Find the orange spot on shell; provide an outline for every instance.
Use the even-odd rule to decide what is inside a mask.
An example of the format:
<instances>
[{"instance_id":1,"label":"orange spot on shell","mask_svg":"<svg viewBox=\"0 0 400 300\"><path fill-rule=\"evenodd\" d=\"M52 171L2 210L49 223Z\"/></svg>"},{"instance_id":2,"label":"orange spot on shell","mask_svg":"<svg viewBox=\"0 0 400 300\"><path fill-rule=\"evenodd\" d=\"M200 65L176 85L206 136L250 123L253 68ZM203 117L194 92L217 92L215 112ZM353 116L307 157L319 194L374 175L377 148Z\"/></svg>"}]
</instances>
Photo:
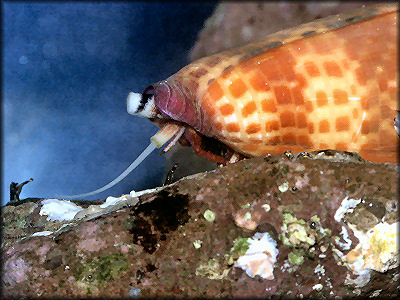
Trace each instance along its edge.
<instances>
[{"instance_id":1,"label":"orange spot on shell","mask_svg":"<svg viewBox=\"0 0 400 300\"><path fill-rule=\"evenodd\" d=\"M317 91L316 94L317 105L320 107L328 105L328 98L325 92L323 91Z\"/></svg>"},{"instance_id":2,"label":"orange spot on shell","mask_svg":"<svg viewBox=\"0 0 400 300\"><path fill-rule=\"evenodd\" d=\"M225 104L223 105L219 108L219 109L222 115L224 116L231 115L234 111L234 107L230 104Z\"/></svg>"},{"instance_id":3,"label":"orange spot on shell","mask_svg":"<svg viewBox=\"0 0 400 300\"><path fill-rule=\"evenodd\" d=\"M371 139L366 143L361 145L360 148L365 150L370 149L378 149L380 145L379 144L377 140L375 139Z\"/></svg>"},{"instance_id":4,"label":"orange spot on shell","mask_svg":"<svg viewBox=\"0 0 400 300\"><path fill-rule=\"evenodd\" d=\"M308 148L312 148L313 146L313 144L309 137L310 136L304 135L300 135L298 139L299 140L299 144L303 146Z\"/></svg>"},{"instance_id":5,"label":"orange spot on shell","mask_svg":"<svg viewBox=\"0 0 400 300\"><path fill-rule=\"evenodd\" d=\"M248 103L242 108L242 116L245 118L249 115L255 112L257 108L256 103L253 101L252 101Z\"/></svg>"},{"instance_id":6,"label":"orange spot on shell","mask_svg":"<svg viewBox=\"0 0 400 300\"><path fill-rule=\"evenodd\" d=\"M320 143L319 147L322 151L323 150L331 148L327 143Z\"/></svg>"},{"instance_id":7,"label":"orange spot on shell","mask_svg":"<svg viewBox=\"0 0 400 300\"><path fill-rule=\"evenodd\" d=\"M240 131L240 127L239 127L238 123L230 123L226 125L226 130L229 132L238 132Z\"/></svg>"},{"instance_id":8,"label":"orange spot on shell","mask_svg":"<svg viewBox=\"0 0 400 300\"><path fill-rule=\"evenodd\" d=\"M262 143L264 141L261 139L256 138L252 138L251 137L250 142L258 144Z\"/></svg>"},{"instance_id":9,"label":"orange spot on shell","mask_svg":"<svg viewBox=\"0 0 400 300\"><path fill-rule=\"evenodd\" d=\"M382 119L386 119L390 118L394 119L395 115L395 110L390 108L388 105L384 105L380 107L381 113L381 117Z\"/></svg>"},{"instance_id":10,"label":"orange spot on shell","mask_svg":"<svg viewBox=\"0 0 400 300\"><path fill-rule=\"evenodd\" d=\"M364 86L366 85L366 79L365 75L361 69L360 67L355 70L355 72L357 81L359 85Z\"/></svg>"},{"instance_id":11,"label":"orange spot on shell","mask_svg":"<svg viewBox=\"0 0 400 300\"><path fill-rule=\"evenodd\" d=\"M234 98L238 98L242 96L245 92L247 89L246 85L244 83L241 79L235 79L229 87L230 92Z\"/></svg>"},{"instance_id":12,"label":"orange spot on shell","mask_svg":"<svg viewBox=\"0 0 400 300\"><path fill-rule=\"evenodd\" d=\"M284 127L295 127L295 118L294 113L289 111L285 111L280 114L281 126Z\"/></svg>"},{"instance_id":13,"label":"orange spot on shell","mask_svg":"<svg viewBox=\"0 0 400 300\"><path fill-rule=\"evenodd\" d=\"M277 64L274 60L269 59L265 59L259 63L259 66L262 72L265 76L267 81L271 82L273 81L277 81L283 78L280 72L278 71Z\"/></svg>"},{"instance_id":14,"label":"orange spot on shell","mask_svg":"<svg viewBox=\"0 0 400 300\"><path fill-rule=\"evenodd\" d=\"M295 41L296 46L294 47L293 48L294 51L299 54L302 55L310 53L310 50L308 44L305 40L299 40Z\"/></svg>"},{"instance_id":15,"label":"orange spot on shell","mask_svg":"<svg viewBox=\"0 0 400 300\"><path fill-rule=\"evenodd\" d=\"M261 128L260 124L256 123L251 123L253 124L249 124L246 129L246 133L250 134L259 132L261 129Z\"/></svg>"},{"instance_id":16,"label":"orange spot on shell","mask_svg":"<svg viewBox=\"0 0 400 300\"><path fill-rule=\"evenodd\" d=\"M309 123L308 126L308 130L310 134L313 134L315 131L314 124L313 123Z\"/></svg>"},{"instance_id":17,"label":"orange spot on shell","mask_svg":"<svg viewBox=\"0 0 400 300\"><path fill-rule=\"evenodd\" d=\"M300 87L305 87L307 86L307 82L306 78L302 75L301 74L297 74L297 80L299 84Z\"/></svg>"},{"instance_id":18,"label":"orange spot on shell","mask_svg":"<svg viewBox=\"0 0 400 300\"><path fill-rule=\"evenodd\" d=\"M314 62L306 62L304 65L305 68L310 77L315 77L320 76L320 72L318 68Z\"/></svg>"},{"instance_id":19,"label":"orange spot on shell","mask_svg":"<svg viewBox=\"0 0 400 300\"><path fill-rule=\"evenodd\" d=\"M218 131L222 131L223 127L222 123L218 122L216 123L215 124L215 129Z\"/></svg>"},{"instance_id":20,"label":"orange spot on shell","mask_svg":"<svg viewBox=\"0 0 400 300\"><path fill-rule=\"evenodd\" d=\"M382 130L379 134L380 138L381 146L385 146L385 147L389 146L389 147L393 146L394 151L397 151L397 144L398 138L397 134L393 134L393 131L386 130Z\"/></svg>"},{"instance_id":21,"label":"orange spot on shell","mask_svg":"<svg viewBox=\"0 0 400 300\"><path fill-rule=\"evenodd\" d=\"M336 143L335 148L335 150L343 151L347 151L348 149L348 145L346 143L340 142L338 143Z\"/></svg>"},{"instance_id":22,"label":"orange spot on shell","mask_svg":"<svg viewBox=\"0 0 400 300\"><path fill-rule=\"evenodd\" d=\"M282 136L282 142L286 144L296 144L296 138L294 134L293 133L289 133Z\"/></svg>"},{"instance_id":23,"label":"orange spot on shell","mask_svg":"<svg viewBox=\"0 0 400 300\"><path fill-rule=\"evenodd\" d=\"M304 105L305 101L303 96L301 87L297 86L291 89L293 100L296 105Z\"/></svg>"},{"instance_id":24,"label":"orange spot on shell","mask_svg":"<svg viewBox=\"0 0 400 300\"><path fill-rule=\"evenodd\" d=\"M342 61L342 65L344 69L348 70L350 68L349 64L347 60L343 59Z\"/></svg>"},{"instance_id":25,"label":"orange spot on shell","mask_svg":"<svg viewBox=\"0 0 400 300\"><path fill-rule=\"evenodd\" d=\"M363 110L368 110L370 107L370 99L367 97L362 97L361 100L361 106Z\"/></svg>"},{"instance_id":26,"label":"orange spot on shell","mask_svg":"<svg viewBox=\"0 0 400 300\"><path fill-rule=\"evenodd\" d=\"M219 82L212 82L214 83L210 85L208 89L208 92L211 99L216 102L217 101L223 96L223 91L218 83Z\"/></svg>"},{"instance_id":27,"label":"orange spot on shell","mask_svg":"<svg viewBox=\"0 0 400 300\"><path fill-rule=\"evenodd\" d=\"M367 134L380 131L379 130L379 123L376 118L371 120L365 120L362 122L361 131L362 134Z\"/></svg>"},{"instance_id":28,"label":"orange spot on shell","mask_svg":"<svg viewBox=\"0 0 400 300\"><path fill-rule=\"evenodd\" d=\"M289 91L288 87L284 86L277 86L273 88L275 89L274 90L276 98L278 104L284 105L289 104L292 102L291 99L290 91Z\"/></svg>"},{"instance_id":29,"label":"orange spot on shell","mask_svg":"<svg viewBox=\"0 0 400 300\"><path fill-rule=\"evenodd\" d=\"M279 127L279 122L277 121L268 121L270 122L266 122L265 127L267 132L274 131L275 131L279 130L280 126Z\"/></svg>"},{"instance_id":30,"label":"orange spot on shell","mask_svg":"<svg viewBox=\"0 0 400 300\"><path fill-rule=\"evenodd\" d=\"M276 57L277 64L282 68L292 67L294 60L293 56L290 51L284 48L280 48L279 53ZM286 74L286 72L282 72L285 74Z\"/></svg>"},{"instance_id":31,"label":"orange spot on shell","mask_svg":"<svg viewBox=\"0 0 400 300\"><path fill-rule=\"evenodd\" d=\"M332 54L332 53L337 47L336 43L335 43L328 39L330 38L327 36L322 36L321 34L321 37L318 43L314 43L313 46L317 54L324 54L322 55Z\"/></svg>"},{"instance_id":32,"label":"orange spot on shell","mask_svg":"<svg viewBox=\"0 0 400 300\"><path fill-rule=\"evenodd\" d=\"M205 114L209 117L207 118L212 118L215 114L216 112L214 108L214 106L209 99L209 95L207 94L206 94L203 99L201 107L205 112Z\"/></svg>"},{"instance_id":33,"label":"orange spot on shell","mask_svg":"<svg viewBox=\"0 0 400 300\"><path fill-rule=\"evenodd\" d=\"M322 133L328 133L330 130L330 126L328 121L326 120L322 120L321 122L320 120L319 127L319 132Z\"/></svg>"},{"instance_id":34,"label":"orange spot on shell","mask_svg":"<svg viewBox=\"0 0 400 300\"><path fill-rule=\"evenodd\" d=\"M332 61L326 61L328 62L324 62L323 66L328 76L341 77L343 76L343 74L340 67L336 62Z\"/></svg>"},{"instance_id":35,"label":"orange spot on shell","mask_svg":"<svg viewBox=\"0 0 400 300\"><path fill-rule=\"evenodd\" d=\"M350 128L350 121L348 116L344 116L342 117L338 117L336 120L335 127L336 125L336 131L348 131Z\"/></svg>"},{"instance_id":36,"label":"orange spot on shell","mask_svg":"<svg viewBox=\"0 0 400 300\"><path fill-rule=\"evenodd\" d=\"M261 73L260 71L257 71L255 75L253 75L250 79L250 83L254 90L259 91L266 91L270 90L270 88L267 82L264 77Z\"/></svg>"},{"instance_id":37,"label":"orange spot on shell","mask_svg":"<svg viewBox=\"0 0 400 300\"><path fill-rule=\"evenodd\" d=\"M257 67L253 59L248 59L243 61L238 65L239 67L241 72L245 74L247 74Z\"/></svg>"},{"instance_id":38,"label":"orange spot on shell","mask_svg":"<svg viewBox=\"0 0 400 300\"><path fill-rule=\"evenodd\" d=\"M307 119L305 113L298 113L297 116L297 124L298 128L306 128L307 126Z\"/></svg>"},{"instance_id":39,"label":"orange spot on shell","mask_svg":"<svg viewBox=\"0 0 400 300\"><path fill-rule=\"evenodd\" d=\"M347 92L337 89L336 88L333 92L334 102L336 105L347 104L348 102L348 97Z\"/></svg>"},{"instance_id":40,"label":"orange spot on shell","mask_svg":"<svg viewBox=\"0 0 400 300\"><path fill-rule=\"evenodd\" d=\"M313 105L311 101L307 101L305 104L305 105L307 112L312 112L313 110Z\"/></svg>"},{"instance_id":41,"label":"orange spot on shell","mask_svg":"<svg viewBox=\"0 0 400 300\"><path fill-rule=\"evenodd\" d=\"M276 106L273 100L271 99L268 100L266 99L261 102L262 106L262 110L265 112L276 112L277 110Z\"/></svg>"}]
</instances>

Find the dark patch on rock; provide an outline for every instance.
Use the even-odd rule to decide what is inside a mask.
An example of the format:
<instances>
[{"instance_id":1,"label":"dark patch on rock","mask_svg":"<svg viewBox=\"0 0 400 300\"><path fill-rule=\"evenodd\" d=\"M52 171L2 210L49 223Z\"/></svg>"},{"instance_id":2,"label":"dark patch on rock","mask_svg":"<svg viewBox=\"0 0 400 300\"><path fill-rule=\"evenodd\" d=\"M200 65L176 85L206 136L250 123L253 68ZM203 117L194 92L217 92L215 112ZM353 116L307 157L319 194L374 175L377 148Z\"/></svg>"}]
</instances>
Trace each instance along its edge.
<instances>
[{"instance_id":1,"label":"dark patch on rock","mask_svg":"<svg viewBox=\"0 0 400 300\"><path fill-rule=\"evenodd\" d=\"M142 204L136 208L132 208L131 214L134 215L129 231L133 236L133 243L141 245L147 253L153 253L158 247L158 240L166 240L166 236L169 232L174 231L181 225L183 225L189 220L188 207L189 197L178 193L174 193L173 189L166 189L161 191L150 201Z\"/></svg>"},{"instance_id":2,"label":"dark patch on rock","mask_svg":"<svg viewBox=\"0 0 400 300\"><path fill-rule=\"evenodd\" d=\"M386 209L384 204L375 197L370 197L372 198L366 197L368 198L363 198L362 204L363 203L364 205L366 210L371 213L375 216L380 220L386 215Z\"/></svg>"},{"instance_id":3,"label":"dark patch on rock","mask_svg":"<svg viewBox=\"0 0 400 300\"><path fill-rule=\"evenodd\" d=\"M56 250L49 253L46 260L43 265L45 269L50 270L56 269L57 268L62 265L63 262L62 257L62 253L59 249Z\"/></svg>"}]
</instances>

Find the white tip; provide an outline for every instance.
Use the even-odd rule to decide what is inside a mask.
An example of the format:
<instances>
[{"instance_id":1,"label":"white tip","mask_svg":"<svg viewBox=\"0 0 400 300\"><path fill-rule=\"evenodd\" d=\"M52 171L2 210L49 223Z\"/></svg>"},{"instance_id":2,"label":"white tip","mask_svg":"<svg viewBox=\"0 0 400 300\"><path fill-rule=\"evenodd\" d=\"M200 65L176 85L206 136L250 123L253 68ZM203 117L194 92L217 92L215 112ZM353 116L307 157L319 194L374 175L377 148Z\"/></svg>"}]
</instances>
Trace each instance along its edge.
<instances>
[{"instance_id":1,"label":"white tip","mask_svg":"<svg viewBox=\"0 0 400 300\"><path fill-rule=\"evenodd\" d=\"M130 92L127 99L127 109L128 113L132 115L136 115L137 110L140 104L141 99L143 94Z\"/></svg>"},{"instance_id":2,"label":"white tip","mask_svg":"<svg viewBox=\"0 0 400 300\"><path fill-rule=\"evenodd\" d=\"M156 117L157 113L157 111L154 100L154 95L136 93L130 92L127 99L127 110L129 114L148 118L152 118Z\"/></svg>"}]
</instances>

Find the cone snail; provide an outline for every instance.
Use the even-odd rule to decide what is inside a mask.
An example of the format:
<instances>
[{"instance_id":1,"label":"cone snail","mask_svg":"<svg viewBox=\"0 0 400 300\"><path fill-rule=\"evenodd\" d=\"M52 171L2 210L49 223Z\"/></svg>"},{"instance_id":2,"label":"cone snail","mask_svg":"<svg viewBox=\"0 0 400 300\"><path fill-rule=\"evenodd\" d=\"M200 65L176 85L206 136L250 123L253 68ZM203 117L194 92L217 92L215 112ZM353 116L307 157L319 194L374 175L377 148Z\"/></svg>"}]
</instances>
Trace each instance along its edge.
<instances>
[{"instance_id":1,"label":"cone snail","mask_svg":"<svg viewBox=\"0 0 400 300\"><path fill-rule=\"evenodd\" d=\"M280 154L287 150L298 152L328 149L358 152L364 158L373 162L397 162L398 121L397 85L398 81L397 30L398 5L380 4L361 8L355 11L322 19L270 35L263 40L200 59L186 66L170 77L146 88L142 94L130 93L127 100L127 109L130 114L148 118L161 128L151 139L152 143L144 152L149 152L171 140L163 151L167 151L178 141L193 148L196 153L218 163L234 162L245 157L263 156L269 154Z\"/></svg>"}]
</instances>

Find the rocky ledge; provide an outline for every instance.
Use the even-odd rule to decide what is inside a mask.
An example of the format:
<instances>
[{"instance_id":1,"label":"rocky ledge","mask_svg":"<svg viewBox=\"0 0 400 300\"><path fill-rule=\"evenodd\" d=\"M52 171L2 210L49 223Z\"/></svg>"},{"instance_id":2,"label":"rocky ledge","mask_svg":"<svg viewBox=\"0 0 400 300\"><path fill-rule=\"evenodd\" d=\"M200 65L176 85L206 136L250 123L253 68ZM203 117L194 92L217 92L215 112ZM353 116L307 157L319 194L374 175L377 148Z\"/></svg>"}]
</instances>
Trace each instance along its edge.
<instances>
[{"instance_id":1,"label":"rocky ledge","mask_svg":"<svg viewBox=\"0 0 400 300\"><path fill-rule=\"evenodd\" d=\"M3 294L8 297L27 296L94 296L111 297L198 296L202 297L221 296L314 296L318 297L353 296L394 296L398 294L399 271L398 262L398 165L368 163L352 153L325 151L306 156L274 155L249 159L208 172L194 175L160 188L89 203L54 199L29 199L3 207Z\"/></svg>"}]
</instances>

